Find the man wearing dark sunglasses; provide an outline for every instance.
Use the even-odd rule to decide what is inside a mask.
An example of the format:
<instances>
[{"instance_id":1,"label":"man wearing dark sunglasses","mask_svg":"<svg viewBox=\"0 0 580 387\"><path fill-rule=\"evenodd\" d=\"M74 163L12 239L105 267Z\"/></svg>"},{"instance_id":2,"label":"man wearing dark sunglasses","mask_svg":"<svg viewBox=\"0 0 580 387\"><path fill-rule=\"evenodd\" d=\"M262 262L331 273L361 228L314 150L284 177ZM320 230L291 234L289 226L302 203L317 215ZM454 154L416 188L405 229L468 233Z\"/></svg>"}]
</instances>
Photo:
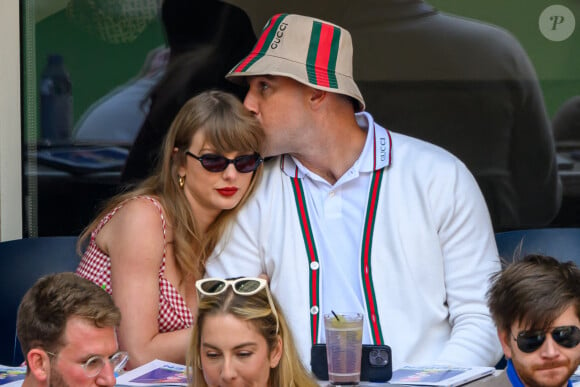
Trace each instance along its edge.
<instances>
[{"instance_id":1,"label":"man wearing dark sunglasses","mask_svg":"<svg viewBox=\"0 0 580 387\"><path fill-rule=\"evenodd\" d=\"M500 386L555 387L572 386L570 378L580 363L580 293L580 271L573 262L559 262L555 258L538 255L529 255L509 265L501 272L496 273L492 278L492 286L488 293L488 304L498 331L498 335L507 361L507 370L497 376L482 380L477 386Z\"/></svg>"}]
</instances>

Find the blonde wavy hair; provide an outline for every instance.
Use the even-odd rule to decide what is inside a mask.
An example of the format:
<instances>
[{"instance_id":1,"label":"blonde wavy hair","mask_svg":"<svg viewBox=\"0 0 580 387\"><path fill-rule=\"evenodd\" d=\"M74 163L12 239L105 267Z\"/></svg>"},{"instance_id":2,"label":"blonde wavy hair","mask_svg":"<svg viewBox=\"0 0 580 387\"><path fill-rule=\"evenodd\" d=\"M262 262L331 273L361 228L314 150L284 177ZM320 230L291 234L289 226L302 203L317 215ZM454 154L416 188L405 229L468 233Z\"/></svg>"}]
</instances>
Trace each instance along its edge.
<instances>
[{"instance_id":1,"label":"blonde wavy hair","mask_svg":"<svg viewBox=\"0 0 580 387\"><path fill-rule=\"evenodd\" d=\"M179 185L178 169L186 163L186 151L190 146L194 135L199 131L204 134L206 143L211 144L219 154L232 152L249 153L259 153L264 139L263 128L253 114L249 112L234 95L220 91L213 90L203 92L187 101L176 116L165 138L160 158L154 174L129 191L121 193L109 200L103 209L81 234L77 247L80 252L103 217L126 200L139 196L149 195L157 198L161 204L166 218L173 230L173 247L177 266L184 278L191 275L195 278L201 278L205 271L205 262L222 236L227 225L252 194L262 174L262 165L254 172L248 189L238 205L232 209L222 211L204 233L198 226L194 214L183 190Z\"/></svg>"},{"instance_id":2,"label":"blonde wavy hair","mask_svg":"<svg viewBox=\"0 0 580 387\"><path fill-rule=\"evenodd\" d=\"M198 304L197 320L193 328L190 345L186 359L189 382L189 387L208 387L204 378L201 363L201 336L205 322L208 316L222 315L229 314L241 320L250 322L261 336L265 337L270 353L273 351L281 338L283 353L277 366L270 369L268 383L269 387L318 387L317 383L303 365L298 355L291 332L278 304L272 295L272 300L277 312L279 324L278 333L276 333L277 324L275 315L271 309L266 288L253 295L237 295L230 286L224 292L214 296L202 296Z\"/></svg>"}]
</instances>

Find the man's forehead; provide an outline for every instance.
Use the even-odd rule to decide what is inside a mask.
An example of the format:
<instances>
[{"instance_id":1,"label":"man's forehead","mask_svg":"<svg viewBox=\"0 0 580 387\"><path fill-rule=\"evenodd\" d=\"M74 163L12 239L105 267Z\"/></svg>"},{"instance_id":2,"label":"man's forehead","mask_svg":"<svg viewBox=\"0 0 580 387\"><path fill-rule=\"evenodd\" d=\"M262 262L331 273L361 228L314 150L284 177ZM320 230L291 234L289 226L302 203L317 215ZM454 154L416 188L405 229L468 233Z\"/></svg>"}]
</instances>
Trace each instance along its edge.
<instances>
[{"instance_id":1,"label":"man's forehead","mask_svg":"<svg viewBox=\"0 0 580 387\"><path fill-rule=\"evenodd\" d=\"M530 318L531 317L526 315L521 317L512 323L512 329L515 330L515 333L525 330L527 331L532 330L543 330L549 328L553 319L544 319L540 321Z\"/></svg>"},{"instance_id":2,"label":"man's forehead","mask_svg":"<svg viewBox=\"0 0 580 387\"><path fill-rule=\"evenodd\" d=\"M512 325L512 329L517 328L520 330L547 330L555 326L566 325L580 325L580 319L576 310L575 304L572 303L565 306L559 310L550 312L546 311L540 314L534 314L530 313L520 316Z\"/></svg>"},{"instance_id":3,"label":"man's forehead","mask_svg":"<svg viewBox=\"0 0 580 387\"><path fill-rule=\"evenodd\" d=\"M247 81L249 85L255 84L259 84L261 82L266 82L275 86L289 86L301 88L311 88L310 86L306 85L291 77L286 76L282 75L277 75L265 74L263 75L256 75L248 76Z\"/></svg>"},{"instance_id":4,"label":"man's forehead","mask_svg":"<svg viewBox=\"0 0 580 387\"><path fill-rule=\"evenodd\" d=\"M257 75L247 76L246 78L248 82L249 83L253 81L260 81L265 80L273 82L281 78L288 78L286 77L276 75L264 74L262 75Z\"/></svg>"},{"instance_id":5,"label":"man's forehead","mask_svg":"<svg viewBox=\"0 0 580 387\"><path fill-rule=\"evenodd\" d=\"M87 348L92 348L94 346L110 345L112 343L117 344L116 328L112 326L102 327L97 327L92 321L78 317L71 317L67 322L66 327L61 340L64 348L74 349Z\"/></svg>"}]
</instances>

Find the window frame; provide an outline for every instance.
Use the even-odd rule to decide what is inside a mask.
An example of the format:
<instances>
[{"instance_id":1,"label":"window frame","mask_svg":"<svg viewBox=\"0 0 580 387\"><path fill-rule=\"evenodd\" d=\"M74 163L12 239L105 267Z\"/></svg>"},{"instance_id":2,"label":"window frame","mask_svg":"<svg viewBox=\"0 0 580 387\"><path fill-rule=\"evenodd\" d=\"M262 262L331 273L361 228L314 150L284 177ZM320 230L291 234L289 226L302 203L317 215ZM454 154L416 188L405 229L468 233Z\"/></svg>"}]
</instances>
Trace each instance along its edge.
<instances>
[{"instance_id":1,"label":"window frame","mask_svg":"<svg viewBox=\"0 0 580 387\"><path fill-rule=\"evenodd\" d=\"M0 4L0 82L3 91L0 95L0 241L22 238L23 227L22 204L22 167L21 134L21 101L20 78L20 8L19 0L2 0Z\"/></svg>"}]
</instances>

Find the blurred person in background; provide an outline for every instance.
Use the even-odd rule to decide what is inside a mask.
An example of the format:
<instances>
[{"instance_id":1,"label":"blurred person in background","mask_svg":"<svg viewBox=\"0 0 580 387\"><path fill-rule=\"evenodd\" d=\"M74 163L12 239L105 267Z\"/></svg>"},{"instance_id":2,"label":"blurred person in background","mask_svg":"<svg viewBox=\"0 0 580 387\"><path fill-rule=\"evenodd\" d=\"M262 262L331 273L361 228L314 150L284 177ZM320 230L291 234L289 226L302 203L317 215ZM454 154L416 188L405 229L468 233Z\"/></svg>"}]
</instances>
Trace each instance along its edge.
<instances>
[{"instance_id":1,"label":"blurred person in background","mask_svg":"<svg viewBox=\"0 0 580 387\"><path fill-rule=\"evenodd\" d=\"M577 143L573 146L577 149L580 148L580 94L565 101L557 110L552 119L554 136L557 143Z\"/></svg>"},{"instance_id":2,"label":"blurred person in background","mask_svg":"<svg viewBox=\"0 0 580 387\"><path fill-rule=\"evenodd\" d=\"M169 49L162 46L149 51L141 70L137 76L125 84L117 87L90 106L77 123L74 133L74 142L79 143L108 144L127 146L132 145L142 125L149 110L150 101L146 98L151 90L161 78L164 73L169 57Z\"/></svg>"},{"instance_id":3,"label":"blurred person in background","mask_svg":"<svg viewBox=\"0 0 580 387\"><path fill-rule=\"evenodd\" d=\"M168 67L164 75L151 92L149 96L151 103L149 112L131 149L122 172L121 181L125 184L135 184L149 175L152 171L160 152L160 146L174 117L185 102L203 90L218 89L233 93L241 99L247 88L227 82L225 75L255 43L255 34L248 16L242 9L218 0L193 1L189 0L163 0L161 12L163 25L170 52Z\"/></svg>"},{"instance_id":4,"label":"blurred person in background","mask_svg":"<svg viewBox=\"0 0 580 387\"><path fill-rule=\"evenodd\" d=\"M422 0L367 0L363 8L347 12L356 49L355 60L358 64L354 76L367 102L367 108L387 129L425 140L442 147L462 160L476 179L486 201L495 231L548 225L560 210L562 189L558 174L553 134L539 81L533 65L524 48L512 34L497 26L484 22L441 12Z\"/></svg>"}]
</instances>

